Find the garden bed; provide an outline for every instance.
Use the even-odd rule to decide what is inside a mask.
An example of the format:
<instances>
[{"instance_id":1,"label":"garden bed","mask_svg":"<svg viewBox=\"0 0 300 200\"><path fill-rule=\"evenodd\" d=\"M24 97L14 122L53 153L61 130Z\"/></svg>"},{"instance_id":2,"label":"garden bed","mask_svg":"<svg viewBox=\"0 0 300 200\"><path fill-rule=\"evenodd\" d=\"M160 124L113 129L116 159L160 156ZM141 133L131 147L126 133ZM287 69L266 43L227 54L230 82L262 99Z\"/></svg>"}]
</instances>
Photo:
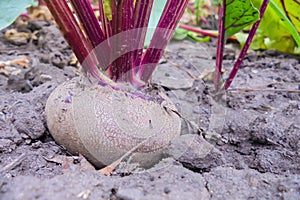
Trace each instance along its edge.
<instances>
[{"instance_id":1,"label":"garden bed","mask_svg":"<svg viewBox=\"0 0 300 200\"><path fill-rule=\"evenodd\" d=\"M298 199L300 195L300 58L271 51L249 53L231 88L226 94L214 95L211 74L214 69L215 42L197 44L187 41L171 41L165 55L152 79L152 84L166 92L177 106L183 118L182 136L174 141L166 151L166 158L151 169L145 170L131 163L123 162L109 178L92 168L84 158L70 155L64 148L56 144L49 133L45 122L44 109L47 98L55 87L64 81L80 74L79 66L74 62L71 50L55 26L41 21L36 21L24 28L31 32L39 31L38 38L32 39L26 44L19 46L11 44L4 36L4 30L0 36L0 61L24 60L0 67L0 199L156 199ZM235 50L227 47L224 63L225 74L234 63ZM208 140L203 140L202 135Z\"/></svg>"}]
</instances>

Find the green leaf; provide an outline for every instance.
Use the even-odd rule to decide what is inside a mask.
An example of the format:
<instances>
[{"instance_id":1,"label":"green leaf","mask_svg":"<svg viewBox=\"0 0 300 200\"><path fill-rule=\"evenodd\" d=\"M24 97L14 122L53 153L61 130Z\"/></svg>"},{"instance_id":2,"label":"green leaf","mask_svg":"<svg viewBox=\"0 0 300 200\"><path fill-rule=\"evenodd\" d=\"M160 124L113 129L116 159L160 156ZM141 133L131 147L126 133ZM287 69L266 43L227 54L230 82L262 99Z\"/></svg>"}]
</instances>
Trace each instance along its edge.
<instances>
[{"instance_id":1,"label":"green leaf","mask_svg":"<svg viewBox=\"0 0 300 200\"><path fill-rule=\"evenodd\" d=\"M156 27L162 14L167 1L168 0L155 0L153 4L153 5L149 21L148 28L145 40L145 46L147 46L149 45L153 35Z\"/></svg>"},{"instance_id":2,"label":"green leaf","mask_svg":"<svg viewBox=\"0 0 300 200\"><path fill-rule=\"evenodd\" d=\"M271 0L269 5L262 19L259 27L260 33L260 42L257 38L257 42L261 43L262 42L265 44L266 48L279 50L279 51L291 53L296 53L296 45L297 43L299 48L300 44L300 38L299 34L300 26L299 21L297 22L300 18L300 12L296 12L299 10L299 5L293 0ZM253 4L258 8L261 4L262 0L253 0ZM285 10L284 8L282 2L285 6ZM292 20L290 22L289 18Z\"/></svg>"},{"instance_id":3,"label":"green leaf","mask_svg":"<svg viewBox=\"0 0 300 200\"><path fill-rule=\"evenodd\" d=\"M188 38L188 31L184 29L178 28L177 28L174 33L173 38L173 39L178 40L184 40L187 36Z\"/></svg>"},{"instance_id":4,"label":"green leaf","mask_svg":"<svg viewBox=\"0 0 300 200\"><path fill-rule=\"evenodd\" d=\"M206 42L210 41L210 37L209 36L203 37L199 37L199 34L195 33L191 31L187 31L187 30L181 28L177 28L175 31L174 36L173 34L173 39L178 40L183 40L187 38L191 39L194 42Z\"/></svg>"},{"instance_id":5,"label":"green leaf","mask_svg":"<svg viewBox=\"0 0 300 200\"><path fill-rule=\"evenodd\" d=\"M210 41L210 37L208 36L202 37L198 37L200 36L196 33L192 32L188 32L187 36L194 42L200 42L205 43L203 42L208 42Z\"/></svg>"},{"instance_id":6,"label":"green leaf","mask_svg":"<svg viewBox=\"0 0 300 200\"><path fill-rule=\"evenodd\" d=\"M294 51L295 49L295 43L292 37L288 36L284 36L279 39L280 40L273 41L268 38L265 39L265 43L269 50L270 49L274 49L278 50L282 52L295 53Z\"/></svg>"},{"instance_id":7,"label":"green leaf","mask_svg":"<svg viewBox=\"0 0 300 200\"><path fill-rule=\"evenodd\" d=\"M283 1L277 0L272 0L271 4L273 2L284 12L287 17L291 22L298 32L300 32L300 5L299 0L281 0Z\"/></svg>"},{"instance_id":8,"label":"green leaf","mask_svg":"<svg viewBox=\"0 0 300 200\"><path fill-rule=\"evenodd\" d=\"M108 20L112 20L112 11L110 6L111 4L111 0L104 0L103 2L104 12L108 19Z\"/></svg>"},{"instance_id":9,"label":"green leaf","mask_svg":"<svg viewBox=\"0 0 300 200\"><path fill-rule=\"evenodd\" d=\"M258 29L255 36L252 41L250 47L250 49L257 50L266 50L267 48L266 44L265 43L265 38L263 34L262 35L261 30ZM248 37L248 35L247 33L239 32L235 34L235 35L238 41L241 46L245 46L244 45Z\"/></svg>"},{"instance_id":10,"label":"green leaf","mask_svg":"<svg viewBox=\"0 0 300 200\"><path fill-rule=\"evenodd\" d=\"M251 24L259 20L259 11L255 8L250 0L226 0L226 5L225 26L225 38L228 38L241 30Z\"/></svg>"},{"instance_id":11,"label":"green leaf","mask_svg":"<svg viewBox=\"0 0 300 200\"><path fill-rule=\"evenodd\" d=\"M299 30L299 26L297 32L297 28L290 20L290 16L296 17L297 19L297 16L299 21L300 14L294 10L294 13L290 15L285 6L285 4L283 0L278 2L277 0L271 0L270 2L270 6L281 20L282 20L284 24L298 45L299 47L300 45L300 35L298 34Z\"/></svg>"},{"instance_id":12,"label":"green leaf","mask_svg":"<svg viewBox=\"0 0 300 200\"><path fill-rule=\"evenodd\" d=\"M6 27L13 23L20 14L26 10L26 8L31 6L35 4L37 2L34 0L0 0L0 30L1 30Z\"/></svg>"}]
</instances>

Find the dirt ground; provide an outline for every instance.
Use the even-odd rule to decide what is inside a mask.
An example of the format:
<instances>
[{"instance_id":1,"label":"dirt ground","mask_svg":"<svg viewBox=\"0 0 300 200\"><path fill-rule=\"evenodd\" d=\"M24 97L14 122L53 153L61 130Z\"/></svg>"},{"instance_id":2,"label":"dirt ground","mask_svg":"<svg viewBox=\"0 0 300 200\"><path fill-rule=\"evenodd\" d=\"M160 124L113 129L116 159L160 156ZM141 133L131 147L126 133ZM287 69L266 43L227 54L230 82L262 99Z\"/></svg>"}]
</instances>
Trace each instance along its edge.
<instances>
[{"instance_id":1,"label":"dirt ground","mask_svg":"<svg viewBox=\"0 0 300 200\"><path fill-rule=\"evenodd\" d=\"M37 38L13 44L4 37L5 30L0 33L0 63L20 59L24 60L0 66L0 199L121 199L125 200L142 199L263 199L300 199L300 58L271 51L249 53L231 88L226 94L214 95L211 75L214 65L215 42L196 44L189 41L171 42L152 79L152 84L164 89L174 102L183 117L182 135L173 141L166 151L166 158L150 169L145 170L132 163L122 163L112 176L107 177L91 168L83 158L71 155L62 147L56 144L47 130L44 113L45 102L50 93L58 84L79 74L79 68L73 61L70 49L55 26L41 21L34 21L24 28L30 33L38 31ZM227 75L237 53L229 45L226 49L224 64Z\"/></svg>"}]
</instances>

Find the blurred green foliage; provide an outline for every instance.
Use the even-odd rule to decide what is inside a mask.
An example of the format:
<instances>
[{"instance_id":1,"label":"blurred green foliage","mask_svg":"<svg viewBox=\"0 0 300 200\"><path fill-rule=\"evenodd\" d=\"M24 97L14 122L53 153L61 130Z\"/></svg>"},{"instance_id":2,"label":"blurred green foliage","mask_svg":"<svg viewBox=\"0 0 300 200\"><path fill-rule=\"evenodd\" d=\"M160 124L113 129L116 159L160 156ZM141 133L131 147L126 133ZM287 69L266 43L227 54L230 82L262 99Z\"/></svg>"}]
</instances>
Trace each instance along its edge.
<instances>
[{"instance_id":1,"label":"blurred green foliage","mask_svg":"<svg viewBox=\"0 0 300 200\"><path fill-rule=\"evenodd\" d=\"M36 0L0 0L0 30L4 29L5 28L14 22L22 12L25 12L28 7L32 6L36 6L38 5L38 1Z\"/></svg>"}]
</instances>

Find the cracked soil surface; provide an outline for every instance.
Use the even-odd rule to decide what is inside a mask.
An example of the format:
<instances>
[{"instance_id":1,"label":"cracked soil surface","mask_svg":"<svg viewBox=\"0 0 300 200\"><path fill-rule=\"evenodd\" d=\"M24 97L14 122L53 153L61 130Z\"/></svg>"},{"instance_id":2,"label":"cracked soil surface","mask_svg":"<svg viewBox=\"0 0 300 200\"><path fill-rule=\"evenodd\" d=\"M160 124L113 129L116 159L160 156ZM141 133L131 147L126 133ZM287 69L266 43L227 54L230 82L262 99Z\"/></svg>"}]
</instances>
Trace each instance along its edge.
<instances>
[{"instance_id":1,"label":"cracked soil surface","mask_svg":"<svg viewBox=\"0 0 300 200\"><path fill-rule=\"evenodd\" d=\"M71 155L62 147L56 144L47 130L44 114L45 103L50 93L58 84L79 74L79 68L72 62L71 51L55 26L42 22L33 22L29 31L40 30L43 38L37 41L31 41L21 47L11 44L4 38L4 30L0 34L0 61L10 61L28 56L29 60L28 66L13 64L8 67L0 67L0 199L121 199L125 200L138 199L289 199L300 199L300 58L272 51L260 52L250 52L246 58L242 67L230 90L219 98L214 98L211 74L213 70L215 46L214 42L195 44L189 41L171 42L162 61L153 75L152 82L166 92L174 102L183 117L182 136L174 140L166 151L166 158L149 170L141 169L131 163L122 163L112 176L108 177L101 174L88 165L85 159ZM235 52L227 48L224 64L225 74L229 72L235 57ZM199 134L198 126L203 133Z\"/></svg>"}]
</instances>

